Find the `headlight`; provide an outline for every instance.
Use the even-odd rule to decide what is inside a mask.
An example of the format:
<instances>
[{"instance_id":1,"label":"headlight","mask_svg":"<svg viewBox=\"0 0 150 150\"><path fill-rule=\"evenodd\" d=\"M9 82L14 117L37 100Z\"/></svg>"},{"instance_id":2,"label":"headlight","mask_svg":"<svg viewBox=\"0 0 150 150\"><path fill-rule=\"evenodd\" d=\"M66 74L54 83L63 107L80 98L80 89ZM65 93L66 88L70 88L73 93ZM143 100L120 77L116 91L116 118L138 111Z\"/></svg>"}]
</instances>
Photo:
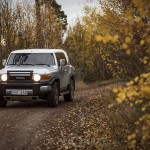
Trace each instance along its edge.
<instances>
[{"instance_id":1,"label":"headlight","mask_svg":"<svg viewBox=\"0 0 150 150\"><path fill-rule=\"evenodd\" d=\"M33 76L33 80L36 82L40 81L41 80L41 76L38 74L34 74Z\"/></svg>"},{"instance_id":2,"label":"headlight","mask_svg":"<svg viewBox=\"0 0 150 150\"><path fill-rule=\"evenodd\" d=\"M4 82L8 81L7 80L7 74L3 74L2 76L1 74L1 80Z\"/></svg>"}]
</instances>

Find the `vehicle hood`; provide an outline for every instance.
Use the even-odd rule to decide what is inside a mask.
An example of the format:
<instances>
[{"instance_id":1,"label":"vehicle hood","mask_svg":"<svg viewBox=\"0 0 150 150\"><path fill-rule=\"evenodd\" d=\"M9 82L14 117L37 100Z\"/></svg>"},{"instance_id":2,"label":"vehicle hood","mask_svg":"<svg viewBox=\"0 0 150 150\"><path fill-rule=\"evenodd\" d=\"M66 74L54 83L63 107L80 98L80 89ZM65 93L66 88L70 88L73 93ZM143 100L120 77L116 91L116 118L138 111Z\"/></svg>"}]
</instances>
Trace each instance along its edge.
<instances>
[{"instance_id":1,"label":"vehicle hood","mask_svg":"<svg viewBox=\"0 0 150 150\"><path fill-rule=\"evenodd\" d=\"M20 71L18 72L23 71L33 71L33 73L44 74L48 74L52 72L55 72L56 70L56 68L55 67L41 66L27 66L23 65L25 66L4 66L6 67L0 70L0 74L7 73L7 71Z\"/></svg>"}]
</instances>

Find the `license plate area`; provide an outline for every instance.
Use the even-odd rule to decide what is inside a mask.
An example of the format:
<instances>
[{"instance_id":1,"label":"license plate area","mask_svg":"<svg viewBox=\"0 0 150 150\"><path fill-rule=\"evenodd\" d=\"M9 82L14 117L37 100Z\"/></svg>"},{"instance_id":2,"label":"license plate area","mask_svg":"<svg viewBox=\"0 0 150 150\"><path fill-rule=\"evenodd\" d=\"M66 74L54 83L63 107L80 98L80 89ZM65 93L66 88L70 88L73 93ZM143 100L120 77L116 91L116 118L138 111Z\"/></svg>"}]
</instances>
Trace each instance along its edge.
<instances>
[{"instance_id":1,"label":"license plate area","mask_svg":"<svg viewBox=\"0 0 150 150\"><path fill-rule=\"evenodd\" d=\"M33 94L33 89L6 89L6 95L8 96L12 95L13 96L32 96Z\"/></svg>"},{"instance_id":2,"label":"license plate area","mask_svg":"<svg viewBox=\"0 0 150 150\"><path fill-rule=\"evenodd\" d=\"M10 94L11 92L11 95L28 95L28 91L26 90L11 90Z\"/></svg>"}]
</instances>

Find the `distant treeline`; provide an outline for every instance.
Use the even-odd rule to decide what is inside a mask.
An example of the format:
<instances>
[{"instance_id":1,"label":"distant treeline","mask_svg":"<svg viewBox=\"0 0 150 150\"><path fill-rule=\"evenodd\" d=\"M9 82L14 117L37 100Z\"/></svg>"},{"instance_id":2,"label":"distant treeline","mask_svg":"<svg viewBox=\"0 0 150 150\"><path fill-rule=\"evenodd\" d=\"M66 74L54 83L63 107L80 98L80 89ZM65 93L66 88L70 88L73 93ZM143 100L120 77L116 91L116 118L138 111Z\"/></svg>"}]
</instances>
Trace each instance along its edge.
<instances>
[{"instance_id":1,"label":"distant treeline","mask_svg":"<svg viewBox=\"0 0 150 150\"><path fill-rule=\"evenodd\" d=\"M146 71L147 68L143 62L146 55L148 55L146 51L148 47L148 43L143 40L143 34L146 38L148 35L147 31L148 27L148 18L144 17L140 19L141 16L136 6L129 0L125 1L121 0L112 0L108 2L104 1L99 1L99 6L96 8L92 8L85 6L84 10L85 14L82 19L78 19L73 27L70 27L68 31L68 36L65 45L66 50L69 52L72 62L76 68L78 78L79 78L85 81L90 82L97 80L106 80L112 78L121 78L127 80L141 74L142 72Z\"/></svg>"}]
</instances>

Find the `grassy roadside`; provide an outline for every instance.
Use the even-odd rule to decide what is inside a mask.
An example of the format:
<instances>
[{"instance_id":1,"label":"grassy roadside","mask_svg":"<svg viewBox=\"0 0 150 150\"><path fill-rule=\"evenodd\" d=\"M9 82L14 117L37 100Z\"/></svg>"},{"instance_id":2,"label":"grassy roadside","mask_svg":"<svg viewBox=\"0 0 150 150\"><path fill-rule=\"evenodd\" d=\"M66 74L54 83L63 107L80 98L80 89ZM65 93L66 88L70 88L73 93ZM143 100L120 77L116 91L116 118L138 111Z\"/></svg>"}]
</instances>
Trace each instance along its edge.
<instances>
[{"instance_id":1,"label":"grassy roadside","mask_svg":"<svg viewBox=\"0 0 150 150\"><path fill-rule=\"evenodd\" d=\"M118 84L117 83L125 82L124 81L115 79L110 79L112 80L101 81L97 81L90 83L86 83L81 80L77 80L76 83L76 91L86 90L91 89L97 88L103 86L109 85L114 83Z\"/></svg>"}]
</instances>

